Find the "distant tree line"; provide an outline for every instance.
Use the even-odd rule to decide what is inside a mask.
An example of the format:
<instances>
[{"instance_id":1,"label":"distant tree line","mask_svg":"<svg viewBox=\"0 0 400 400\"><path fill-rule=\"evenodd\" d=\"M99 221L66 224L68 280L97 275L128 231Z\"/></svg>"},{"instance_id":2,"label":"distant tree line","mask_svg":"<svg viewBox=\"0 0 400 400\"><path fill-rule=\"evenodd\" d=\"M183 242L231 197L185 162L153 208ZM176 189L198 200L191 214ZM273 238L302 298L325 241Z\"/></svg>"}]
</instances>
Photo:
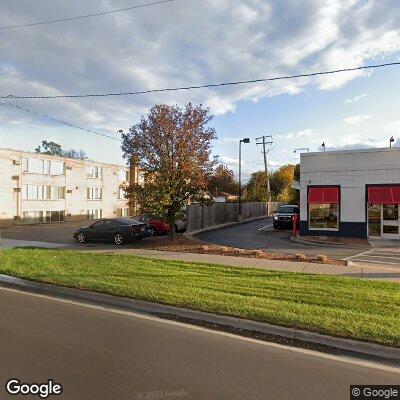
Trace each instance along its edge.
<instances>
[{"instance_id":1,"label":"distant tree line","mask_svg":"<svg viewBox=\"0 0 400 400\"><path fill-rule=\"evenodd\" d=\"M70 149L64 150L61 145L53 141L49 141L43 140L42 143L35 148L35 152L37 153L50 155L70 158L82 160L87 160L88 158L86 154L83 150L79 149L80 150Z\"/></svg>"}]
</instances>

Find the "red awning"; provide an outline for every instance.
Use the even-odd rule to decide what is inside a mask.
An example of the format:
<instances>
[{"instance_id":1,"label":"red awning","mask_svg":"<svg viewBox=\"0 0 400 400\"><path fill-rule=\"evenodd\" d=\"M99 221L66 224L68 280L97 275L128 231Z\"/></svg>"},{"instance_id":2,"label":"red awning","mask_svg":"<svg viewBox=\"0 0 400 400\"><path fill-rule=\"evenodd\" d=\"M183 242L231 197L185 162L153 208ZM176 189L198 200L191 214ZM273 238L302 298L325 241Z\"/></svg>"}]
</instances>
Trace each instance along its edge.
<instances>
[{"instance_id":1,"label":"red awning","mask_svg":"<svg viewBox=\"0 0 400 400\"><path fill-rule=\"evenodd\" d=\"M389 186L385 187L368 187L368 202L371 204L400 204L400 187L392 187Z\"/></svg>"},{"instance_id":2,"label":"red awning","mask_svg":"<svg viewBox=\"0 0 400 400\"><path fill-rule=\"evenodd\" d=\"M308 203L313 204L335 204L339 203L339 188L335 187L321 187L315 188L309 188L308 197Z\"/></svg>"}]
</instances>

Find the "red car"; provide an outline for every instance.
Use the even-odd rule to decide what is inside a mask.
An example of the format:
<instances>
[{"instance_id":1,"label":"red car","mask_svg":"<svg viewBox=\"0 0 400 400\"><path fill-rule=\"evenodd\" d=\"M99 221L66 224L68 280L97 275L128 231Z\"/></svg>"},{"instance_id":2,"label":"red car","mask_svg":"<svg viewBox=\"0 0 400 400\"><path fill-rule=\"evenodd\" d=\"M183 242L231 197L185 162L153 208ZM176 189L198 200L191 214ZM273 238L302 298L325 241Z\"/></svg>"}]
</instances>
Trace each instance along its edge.
<instances>
[{"instance_id":1,"label":"red car","mask_svg":"<svg viewBox=\"0 0 400 400\"><path fill-rule=\"evenodd\" d=\"M153 236L163 235L171 232L171 228L170 224L166 223L166 222L159 219L152 218L146 215L139 215L130 218L142 223L147 223L149 226L149 230ZM186 219L182 219L175 222L175 232L181 232L186 230Z\"/></svg>"}]
</instances>

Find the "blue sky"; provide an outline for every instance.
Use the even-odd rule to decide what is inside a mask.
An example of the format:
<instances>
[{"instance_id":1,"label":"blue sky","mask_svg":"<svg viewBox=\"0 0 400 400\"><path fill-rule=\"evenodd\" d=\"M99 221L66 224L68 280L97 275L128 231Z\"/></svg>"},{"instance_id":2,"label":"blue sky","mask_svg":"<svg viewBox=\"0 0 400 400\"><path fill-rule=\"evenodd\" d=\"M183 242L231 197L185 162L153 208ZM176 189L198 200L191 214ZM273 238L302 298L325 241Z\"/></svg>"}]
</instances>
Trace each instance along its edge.
<instances>
[{"instance_id":1,"label":"blue sky","mask_svg":"<svg viewBox=\"0 0 400 400\"><path fill-rule=\"evenodd\" d=\"M286 75L400 60L400 8L397 1L335 0L324 2L313 0L296 1L226 0L211 1L180 0L170 4L80 21L28 28L0 31L0 93L19 95L90 93L148 89ZM323 140L329 149L388 146L390 136L400 137L400 67L391 67L369 72L349 73L281 82L120 98L68 100L14 100L15 104L88 128L116 136L119 129L127 129L155 103L182 104L188 101L205 104L216 115L213 123L220 139L214 143L214 152L222 161L237 172L238 139L249 136L253 141L243 148L243 168L246 180L250 173L262 168L262 156L253 139L264 134L273 135L273 142L268 155L271 168L299 160L292 150L297 147L309 147L311 151L317 151ZM0 106L0 146L32 151L42 139L53 140L68 148L82 148L91 159L115 163L123 163L118 142L61 126L16 110ZM79 0L63 1L38 0L34 5L28 0L16 0L0 6L0 26L82 14L94 11L124 7L138 3L126 0L99 0L83 6Z\"/></svg>"}]
</instances>

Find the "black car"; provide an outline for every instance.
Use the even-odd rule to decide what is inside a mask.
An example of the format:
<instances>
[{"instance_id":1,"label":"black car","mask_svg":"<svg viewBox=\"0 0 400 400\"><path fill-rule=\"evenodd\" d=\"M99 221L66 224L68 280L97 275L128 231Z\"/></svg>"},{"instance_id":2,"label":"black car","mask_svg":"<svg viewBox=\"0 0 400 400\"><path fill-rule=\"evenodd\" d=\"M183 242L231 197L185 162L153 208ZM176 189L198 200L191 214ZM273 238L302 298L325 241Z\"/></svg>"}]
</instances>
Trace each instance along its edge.
<instances>
[{"instance_id":1,"label":"black car","mask_svg":"<svg viewBox=\"0 0 400 400\"><path fill-rule=\"evenodd\" d=\"M103 219L95 222L89 226L76 229L73 236L78 243L84 243L87 241L106 241L113 242L118 245L120 245L133 240L138 240L151 235L148 224L138 222L128 218L116 218L114 219Z\"/></svg>"},{"instance_id":2,"label":"black car","mask_svg":"<svg viewBox=\"0 0 400 400\"><path fill-rule=\"evenodd\" d=\"M294 214L297 214L298 218L297 222L299 220L300 212L299 206L295 205L282 205L274 216L273 219L273 225L274 229L280 229L282 228L291 229L293 225L293 218ZM298 224L299 222L296 223Z\"/></svg>"}]
</instances>

